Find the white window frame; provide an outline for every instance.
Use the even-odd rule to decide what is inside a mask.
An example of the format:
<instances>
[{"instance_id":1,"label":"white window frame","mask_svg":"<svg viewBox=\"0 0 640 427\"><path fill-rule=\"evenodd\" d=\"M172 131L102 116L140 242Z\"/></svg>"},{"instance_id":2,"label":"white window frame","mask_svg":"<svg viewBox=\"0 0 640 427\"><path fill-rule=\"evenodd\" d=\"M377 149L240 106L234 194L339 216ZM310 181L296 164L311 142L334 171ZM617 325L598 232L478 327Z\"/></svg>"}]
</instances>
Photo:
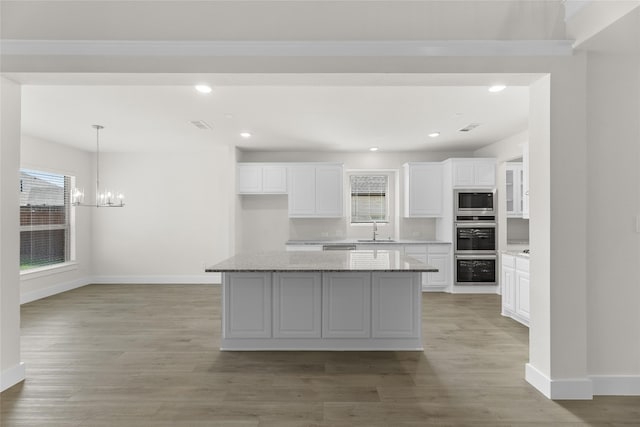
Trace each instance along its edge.
<instances>
[{"instance_id":1,"label":"white window frame","mask_svg":"<svg viewBox=\"0 0 640 427\"><path fill-rule=\"evenodd\" d=\"M391 222L390 217L390 202L389 198L390 186L390 181L392 177L391 172L384 170L377 171L373 170L369 171L358 171L356 170L347 172L348 204L347 202L348 210L349 226L371 226L374 222L374 220L369 221L364 221L352 222L352 202L351 177L356 176L386 176L387 180L387 187L385 193L385 220L381 221L375 220L376 224L383 226L385 226Z\"/></svg>"},{"instance_id":2,"label":"white window frame","mask_svg":"<svg viewBox=\"0 0 640 427\"><path fill-rule=\"evenodd\" d=\"M68 229L68 240L66 243L68 247L64 250L68 252L68 259L62 262L22 270L21 268L20 273L21 278L30 279L47 276L54 269L56 273L73 270L77 269L76 250L76 212L75 208L71 203L70 193L68 199L69 206L67 207L68 219L68 225L61 225L57 227L46 226L46 229ZM54 170L35 165L20 165L20 171L29 170L42 173L60 175L70 179L69 191L76 186L76 177L70 173L58 170ZM33 230L33 226L19 226L19 232Z\"/></svg>"}]
</instances>

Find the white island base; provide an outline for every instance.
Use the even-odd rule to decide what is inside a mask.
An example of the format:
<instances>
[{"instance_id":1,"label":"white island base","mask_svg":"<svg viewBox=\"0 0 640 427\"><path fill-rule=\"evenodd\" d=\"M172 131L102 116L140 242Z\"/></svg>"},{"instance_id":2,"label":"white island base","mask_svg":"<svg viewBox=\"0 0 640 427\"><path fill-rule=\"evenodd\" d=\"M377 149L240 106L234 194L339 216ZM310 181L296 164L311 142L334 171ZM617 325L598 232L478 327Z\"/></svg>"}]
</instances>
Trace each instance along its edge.
<instances>
[{"instance_id":1,"label":"white island base","mask_svg":"<svg viewBox=\"0 0 640 427\"><path fill-rule=\"evenodd\" d=\"M336 350L340 351L357 350L400 350L423 351L421 335L421 289L419 272L337 272L317 271L313 272L223 272L223 304L221 350Z\"/></svg>"}]
</instances>

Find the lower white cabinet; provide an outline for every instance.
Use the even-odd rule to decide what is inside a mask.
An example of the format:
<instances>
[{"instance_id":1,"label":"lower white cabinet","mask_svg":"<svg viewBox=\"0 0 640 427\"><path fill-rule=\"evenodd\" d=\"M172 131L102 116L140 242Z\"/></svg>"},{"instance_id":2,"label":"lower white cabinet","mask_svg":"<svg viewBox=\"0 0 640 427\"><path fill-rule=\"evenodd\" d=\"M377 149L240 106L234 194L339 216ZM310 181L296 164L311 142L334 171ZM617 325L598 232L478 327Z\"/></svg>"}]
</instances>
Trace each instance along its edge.
<instances>
[{"instance_id":1,"label":"lower white cabinet","mask_svg":"<svg viewBox=\"0 0 640 427\"><path fill-rule=\"evenodd\" d=\"M501 276L502 290L502 315L509 317L527 326L529 325L530 311L530 290L529 267L529 259L524 257L502 254L502 272Z\"/></svg>"},{"instance_id":2,"label":"lower white cabinet","mask_svg":"<svg viewBox=\"0 0 640 427\"><path fill-rule=\"evenodd\" d=\"M278 338L319 338L321 334L321 273L274 273L273 278L273 337Z\"/></svg>"},{"instance_id":3,"label":"lower white cabinet","mask_svg":"<svg viewBox=\"0 0 640 427\"><path fill-rule=\"evenodd\" d=\"M420 291L419 275L411 273L381 273L373 273L372 282L372 337L377 338L393 338L404 337L408 338L420 336L420 298L416 297Z\"/></svg>"},{"instance_id":4,"label":"lower white cabinet","mask_svg":"<svg viewBox=\"0 0 640 427\"><path fill-rule=\"evenodd\" d=\"M516 271L515 275L516 289L516 301L515 310L516 314L527 321L527 326L530 316L530 296L529 261L528 259L516 258Z\"/></svg>"},{"instance_id":5,"label":"lower white cabinet","mask_svg":"<svg viewBox=\"0 0 640 427\"><path fill-rule=\"evenodd\" d=\"M233 272L223 273L223 331L219 347L224 350L423 350L421 331L421 295L420 274L415 272L385 271L366 272L352 271L323 271L317 272L293 271L275 272Z\"/></svg>"},{"instance_id":6,"label":"lower white cabinet","mask_svg":"<svg viewBox=\"0 0 640 427\"><path fill-rule=\"evenodd\" d=\"M223 274L224 302L226 309L224 313L224 332L226 338L271 338L271 274L245 272L247 273Z\"/></svg>"},{"instance_id":7,"label":"lower white cabinet","mask_svg":"<svg viewBox=\"0 0 640 427\"><path fill-rule=\"evenodd\" d=\"M429 292L434 292L447 291L451 285L451 268L452 260L450 244L430 244L426 245L405 245L405 255L438 269L438 272L422 273L422 291Z\"/></svg>"},{"instance_id":8,"label":"lower white cabinet","mask_svg":"<svg viewBox=\"0 0 640 427\"><path fill-rule=\"evenodd\" d=\"M371 273L350 272L342 273L337 272L323 274L322 323L322 336L328 338L366 338L370 336L370 326L371 306L370 302L371 280Z\"/></svg>"}]
</instances>

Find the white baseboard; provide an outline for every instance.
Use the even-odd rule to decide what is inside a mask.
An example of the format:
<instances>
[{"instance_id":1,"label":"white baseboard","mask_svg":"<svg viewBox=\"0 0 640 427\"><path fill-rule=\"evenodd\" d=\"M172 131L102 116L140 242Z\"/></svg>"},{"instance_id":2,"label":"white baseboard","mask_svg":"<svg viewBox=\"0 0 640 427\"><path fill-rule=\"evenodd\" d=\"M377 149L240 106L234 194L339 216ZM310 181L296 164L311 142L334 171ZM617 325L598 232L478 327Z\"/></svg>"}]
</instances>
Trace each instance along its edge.
<instances>
[{"instance_id":1,"label":"white baseboard","mask_svg":"<svg viewBox=\"0 0 640 427\"><path fill-rule=\"evenodd\" d=\"M590 377L593 382L594 395L634 396L640 396L640 375L595 375Z\"/></svg>"},{"instance_id":2,"label":"white baseboard","mask_svg":"<svg viewBox=\"0 0 640 427\"><path fill-rule=\"evenodd\" d=\"M593 398L593 381L589 378L574 378L553 380L540 371L532 365L527 362L525 370L525 379L528 382L548 398L554 400L589 400Z\"/></svg>"},{"instance_id":3,"label":"white baseboard","mask_svg":"<svg viewBox=\"0 0 640 427\"><path fill-rule=\"evenodd\" d=\"M207 273L200 275L162 275L148 276L144 275L126 276L93 276L91 283L98 284L221 284L221 273Z\"/></svg>"},{"instance_id":4,"label":"white baseboard","mask_svg":"<svg viewBox=\"0 0 640 427\"><path fill-rule=\"evenodd\" d=\"M88 285L88 284L92 283L90 277L84 277L73 281L56 284L45 288L23 293L20 296L20 304L24 304L47 297L71 290Z\"/></svg>"},{"instance_id":5,"label":"white baseboard","mask_svg":"<svg viewBox=\"0 0 640 427\"><path fill-rule=\"evenodd\" d=\"M0 373L0 392L4 391L25 379L25 364L22 362L10 368L5 370Z\"/></svg>"}]
</instances>

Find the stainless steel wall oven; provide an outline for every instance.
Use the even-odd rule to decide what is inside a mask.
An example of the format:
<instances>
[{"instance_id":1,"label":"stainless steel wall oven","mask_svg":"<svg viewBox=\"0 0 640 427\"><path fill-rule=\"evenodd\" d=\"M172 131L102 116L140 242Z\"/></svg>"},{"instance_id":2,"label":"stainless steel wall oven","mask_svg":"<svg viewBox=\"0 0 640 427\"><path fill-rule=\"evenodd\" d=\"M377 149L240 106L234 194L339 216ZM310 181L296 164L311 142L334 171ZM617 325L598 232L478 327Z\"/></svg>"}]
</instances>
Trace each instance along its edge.
<instances>
[{"instance_id":1,"label":"stainless steel wall oven","mask_svg":"<svg viewBox=\"0 0 640 427\"><path fill-rule=\"evenodd\" d=\"M454 211L455 215L454 230L454 273L456 285L497 285L496 267L497 263L497 239L498 241L496 214L494 210L495 196L495 191L475 190L456 190L454 200Z\"/></svg>"}]
</instances>

